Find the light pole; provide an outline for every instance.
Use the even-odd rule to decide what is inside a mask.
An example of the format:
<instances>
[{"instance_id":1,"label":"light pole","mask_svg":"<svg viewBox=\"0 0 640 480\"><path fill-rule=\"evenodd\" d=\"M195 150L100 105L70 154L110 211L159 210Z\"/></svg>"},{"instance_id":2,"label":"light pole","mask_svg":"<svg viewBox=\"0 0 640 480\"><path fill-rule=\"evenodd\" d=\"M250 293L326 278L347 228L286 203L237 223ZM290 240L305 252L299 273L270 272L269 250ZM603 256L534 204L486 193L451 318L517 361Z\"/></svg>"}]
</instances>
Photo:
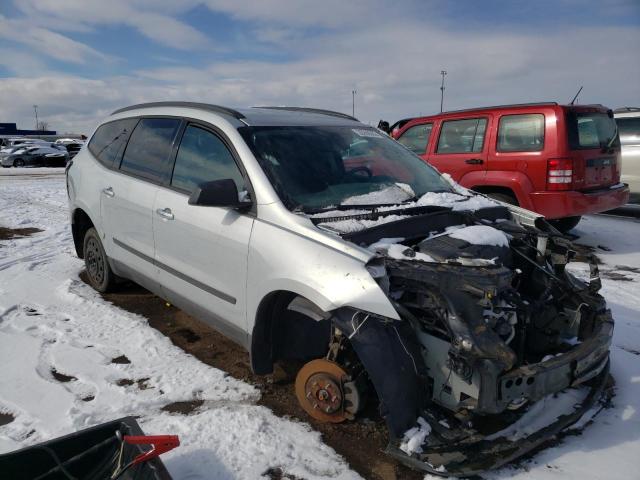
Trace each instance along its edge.
<instances>
[{"instance_id":1,"label":"light pole","mask_svg":"<svg viewBox=\"0 0 640 480\"><path fill-rule=\"evenodd\" d=\"M355 96L357 92L354 88L352 91L352 116L355 117Z\"/></svg>"},{"instance_id":2,"label":"light pole","mask_svg":"<svg viewBox=\"0 0 640 480\"><path fill-rule=\"evenodd\" d=\"M36 125L36 129L37 131L39 127L38 124L38 114L37 110L38 106L37 105L33 105L35 114Z\"/></svg>"},{"instance_id":3,"label":"light pole","mask_svg":"<svg viewBox=\"0 0 640 480\"><path fill-rule=\"evenodd\" d=\"M443 110L443 103L445 86L444 85L445 77L447 74L448 73L444 70L441 71L442 80L441 87L440 86L441 94L441 104L440 111L442 114Z\"/></svg>"}]
</instances>

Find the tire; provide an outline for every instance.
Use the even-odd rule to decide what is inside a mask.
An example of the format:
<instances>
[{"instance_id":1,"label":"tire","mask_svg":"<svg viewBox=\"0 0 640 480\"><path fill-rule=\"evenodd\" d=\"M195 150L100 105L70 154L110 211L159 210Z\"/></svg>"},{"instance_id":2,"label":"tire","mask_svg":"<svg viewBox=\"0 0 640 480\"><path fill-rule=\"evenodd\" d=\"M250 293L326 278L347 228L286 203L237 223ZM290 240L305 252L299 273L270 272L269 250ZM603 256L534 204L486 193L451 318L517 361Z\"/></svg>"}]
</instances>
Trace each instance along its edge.
<instances>
[{"instance_id":1,"label":"tire","mask_svg":"<svg viewBox=\"0 0 640 480\"><path fill-rule=\"evenodd\" d=\"M520 206L515 196L505 193L494 192L490 192L485 194L487 195L487 196L496 200L516 206Z\"/></svg>"},{"instance_id":2,"label":"tire","mask_svg":"<svg viewBox=\"0 0 640 480\"><path fill-rule=\"evenodd\" d=\"M581 219L581 216L573 216L548 221L557 229L563 233L567 233L571 230L577 226Z\"/></svg>"},{"instance_id":3,"label":"tire","mask_svg":"<svg viewBox=\"0 0 640 480\"><path fill-rule=\"evenodd\" d=\"M20 168L25 166L25 164L24 160L19 158L19 159L14 160L13 166L16 168Z\"/></svg>"},{"instance_id":4,"label":"tire","mask_svg":"<svg viewBox=\"0 0 640 480\"><path fill-rule=\"evenodd\" d=\"M92 287L101 293L105 293L113 289L116 281L116 278L110 267L106 253L96 230L93 228L88 229L85 235L83 245L83 250L87 276Z\"/></svg>"}]
</instances>

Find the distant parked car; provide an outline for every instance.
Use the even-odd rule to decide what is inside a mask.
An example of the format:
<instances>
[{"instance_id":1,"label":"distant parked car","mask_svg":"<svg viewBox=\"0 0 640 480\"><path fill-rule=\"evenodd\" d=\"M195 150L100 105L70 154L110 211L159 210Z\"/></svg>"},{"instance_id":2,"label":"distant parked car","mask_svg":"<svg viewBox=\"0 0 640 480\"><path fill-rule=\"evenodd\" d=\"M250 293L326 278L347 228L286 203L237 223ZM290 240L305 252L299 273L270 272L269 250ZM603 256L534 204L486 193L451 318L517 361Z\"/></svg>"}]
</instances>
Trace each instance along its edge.
<instances>
[{"instance_id":1,"label":"distant parked car","mask_svg":"<svg viewBox=\"0 0 640 480\"><path fill-rule=\"evenodd\" d=\"M628 183L631 193L630 198L632 203L640 203L640 108L628 107L614 110L614 117L618 126L622 152L622 174L621 178L623 182Z\"/></svg>"},{"instance_id":2,"label":"distant parked car","mask_svg":"<svg viewBox=\"0 0 640 480\"><path fill-rule=\"evenodd\" d=\"M0 159L1 163L4 168L15 167L40 166L65 167L69 158L69 154L64 150L46 145L30 144L11 148L8 152L0 153Z\"/></svg>"},{"instance_id":3,"label":"distant parked car","mask_svg":"<svg viewBox=\"0 0 640 480\"><path fill-rule=\"evenodd\" d=\"M81 149L85 142L82 140L70 138L62 138L55 141L54 144L59 147L64 148L69 154L69 158L73 159Z\"/></svg>"},{"instance_id":4,"label":"distant parked car","mask_svg":"<svg viewBox=\"0 0 640 480\"><path fill-rule=\"evenodd\" d=\"M462 185L500 200L537 212L552 220L557 229L567 231L576 226L582 215L605 211L625 204L629 197L629 189L620 182L621 167L620 144L612 111L601 105L559 105L555 103L537 103L480 108L444 113L432 116L401 120L391 127L392 136L426 161L440 170L449 174Z\"/></svg>"}]
</instances>

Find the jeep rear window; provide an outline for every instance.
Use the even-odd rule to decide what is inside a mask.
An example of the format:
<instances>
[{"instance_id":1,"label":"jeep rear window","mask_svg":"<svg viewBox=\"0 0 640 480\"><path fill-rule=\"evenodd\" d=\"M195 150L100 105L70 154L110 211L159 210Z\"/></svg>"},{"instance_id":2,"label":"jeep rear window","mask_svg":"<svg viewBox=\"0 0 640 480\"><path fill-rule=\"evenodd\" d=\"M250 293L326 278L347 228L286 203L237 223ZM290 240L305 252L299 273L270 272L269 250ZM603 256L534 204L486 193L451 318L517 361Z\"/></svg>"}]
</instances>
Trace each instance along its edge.
<instances>
[{"instance_id":1,"label":"jeep rear window","mask_svg":"<svg viewBox=\"0 0 640 480\"><path fill-rule=\"evenodd\" d=\"M544 115L540 114L521 114L519 115L506 115L501 117L499 123L497 150L501 152L514 152L541 151L544 146L544 128L545 126Z\"/></svg>"},{"instance_id":2,"label":"jeep rear window","mask_svg":"<svg viewBox=\"0 0 640 480\"><path fill-rule=\"evenodd\" d=\"M477 153L483 150L484 139L487 122L486 118L479 118L475 119L451 120L443 122L441 130L436 153L442 154L451 153Z\"/></svg>"},{"instance_id":3,"label":"jeep rear window","mask_svg":"<svg viewBox=\"0 0 640 480\"><path fill-rule=\"evenodd\" d=\"M294 127L283 126L279 127L240 127L240 132L286 206L291 209L313 210L338 205L348 198L378 191L401 184L418 197L428 192L452 191L450 185L434 169L394 140L372 128L360 127L339 127L317 126ZM375 204L399 203L385 200Z\"/></svg>"},{"instance_id":4,"label":"jeep rear window","mask_svg":"<svg viewBox=\"0 0 640 480\"><path fill-rule=\"evenodd\" d=\"M600 112L585 112L569 111L566 115L570 149L590 149L603 148L608 146L619 147L620 143L616 124L612 116L606 113Z\"/></svg>"}]
</instances>

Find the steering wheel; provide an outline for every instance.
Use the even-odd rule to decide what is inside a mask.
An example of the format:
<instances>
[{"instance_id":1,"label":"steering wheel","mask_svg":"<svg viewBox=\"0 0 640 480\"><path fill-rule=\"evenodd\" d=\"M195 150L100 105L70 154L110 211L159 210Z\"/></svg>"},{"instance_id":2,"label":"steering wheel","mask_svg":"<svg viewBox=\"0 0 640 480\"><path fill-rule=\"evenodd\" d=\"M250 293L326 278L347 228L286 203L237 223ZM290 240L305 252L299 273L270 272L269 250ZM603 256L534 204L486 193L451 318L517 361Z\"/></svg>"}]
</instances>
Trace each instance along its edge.
<instances>
[{"instance_id":1,"label":"steering wheel","mask_svg":"<svg viewBox=\"0 0 640 480\"><path fill-rule=\"evenodd\" d=\"M352 169L345 173L352 175L350 174L357 174L358 172L362 172L366 173L369 178L373 177L373 173L372 172L368 167L364 166L360 166Z\"/></svg>"}]
</instances>

